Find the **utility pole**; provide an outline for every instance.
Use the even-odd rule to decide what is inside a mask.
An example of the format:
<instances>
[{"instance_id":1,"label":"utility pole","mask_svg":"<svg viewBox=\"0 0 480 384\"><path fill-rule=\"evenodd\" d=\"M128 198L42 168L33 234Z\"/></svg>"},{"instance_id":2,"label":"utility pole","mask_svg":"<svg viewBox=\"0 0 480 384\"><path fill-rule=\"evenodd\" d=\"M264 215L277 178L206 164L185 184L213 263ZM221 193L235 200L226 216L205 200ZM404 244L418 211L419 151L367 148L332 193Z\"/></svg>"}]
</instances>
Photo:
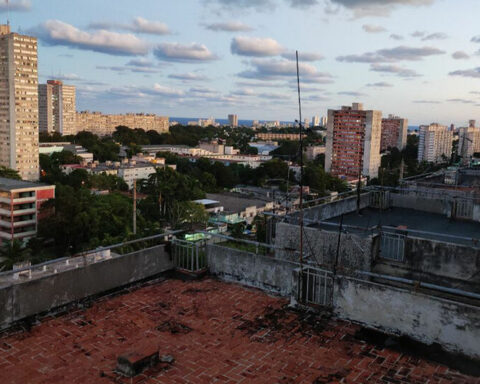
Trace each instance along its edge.
<instances>
[{"instance_id":1,"label":"utility pole","mask_svg":"<svg viewBox=\"0 0 480 384\"><path fill-rule=\"evenodd\" d=\"M137 193L136 188L137 190L137 181L138 180L134 179L133 190L133 234L136 235L137 233L136 207Z\"/></svg>"}]
</instances>

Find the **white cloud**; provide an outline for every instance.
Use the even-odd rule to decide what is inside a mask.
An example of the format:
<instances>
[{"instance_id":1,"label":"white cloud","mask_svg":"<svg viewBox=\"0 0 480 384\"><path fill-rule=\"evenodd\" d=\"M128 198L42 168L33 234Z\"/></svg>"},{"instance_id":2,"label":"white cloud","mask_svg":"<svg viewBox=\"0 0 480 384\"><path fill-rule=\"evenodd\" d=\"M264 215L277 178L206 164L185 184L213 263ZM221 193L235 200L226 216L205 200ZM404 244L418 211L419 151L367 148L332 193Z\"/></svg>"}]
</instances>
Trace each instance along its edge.
<instances>
[{"instance_id":1,"label":"white cloud","mask_svg":"<svg viewBox=\"0 0 480 384\"><path fill-rule=\"evenodd\" d=\"M90 23L89 28L93 29L104 30L124 30L142 34L163 35L169 34L170 32L168 27L165 23L157 21L151 21L141 17L135 17L132 22L128 24L125 23L99 22Z\"/></svg>"},{"instance_id":2,"label":"white cloud","mask_svg":"<svg viewBox=\"0 0 480 384\"><path fill-rule=\"evenodd\" d=\"M0 13L3 13L8 11L13 12L27 12L31 10L31 1L29 0L23 0L11 1L8 5L8 0L0 0Z\"/></svg>"},{"instance_id":3,"label":"white cloud","mask_svg":"<svg viewBox=\"0 0 480 384\"><path fill-rule=\"evenodd\" d=\"M218 59L218 57L211 52L205 45L197 43L184 44L176 43L161 43L154 49L154 53L157 58L167 61L182 62L188 63L189 62L205 62Z\"/></svg>"},{"instance_id":4,"label":"white cloud","mask_svg":"<svg viewBox=\"0 0 480 384\"><path fill-rule=\"evenodd\" d=\"M255 29L243 23L235 21L228 21L226 22L222 22L209 24L205 25L206 29L212 30L212 31L235 32L246 32L254 30Z\"/></svg>"},{"instance_id":5,"label":"white cloud","mask_svg":"<svg viewBox=\"0 0 480 384\"><path fill-rule=\"evenodd\" d=\"M324 59L324 56L318 53L310 52L301 52L303 51L299 52L299 61L302 62L306 62L304 61L310 62L319 61ZM296 60L296 53L294 52L286 52L281 55L281 56L289 60Z\"/></svg>"},{"instance_id":6,"label":"white cloud","mask_svg":"<svg viewBox=\"0 0 480 384\"><path fill-rule=\"evenodd\" d=\"M462 51L457 51L453 53L452 54L452 58L453 58L457 60L465 59L469 59L470 57L466 52Z\"/></svg>"},{"instance_id":7,"label":"white cloud","mask_svg":"<svg viewBox=\"0 0 480 384\"><path fill-rule=\"evenodd\" d=\"M372 34L378 33L382 33L387 31L385 27L375 25L367 24L366 24L362 26L362 28L363 30L368 33L374 33Z\"/></svg>"},{"instance_id":8,"label":"white cloud","mask_svg":"<svg viewBox=\"0 0 480 384\"><path fill-rule=\"evenodd\" d=\"M232 54L244 56L262 57L275 56L280 54L285 50L276 40L269 38L247 37L235 37L231 43L231 50Z\"/></svg>"},{"instance_id":9,"label":"white cloud","mask_svg":"<svg viewBox=\"0 0 480 384\"><path fill-rule=\"evenodd\" d=\"M58 20L48 20L30 31L47 45L57 46L57 45L115 55L123 55L128 56L141 55L145 55L149 52L149 47L147 43L132 34L123 34L102 30L92 33L83 31L71 25Z\"/></svg>"},{"instance_id":10,"label":"white cloud","mask_svg":"<svg viewBox=\"0 0 480 384\"><path fill-rule=\"evenodd\" d=\"M174 79L185 81L198 81L207 80L206 76L191 72L186 73L171 74L167 77Z\"/></svg>"}]
</instances>

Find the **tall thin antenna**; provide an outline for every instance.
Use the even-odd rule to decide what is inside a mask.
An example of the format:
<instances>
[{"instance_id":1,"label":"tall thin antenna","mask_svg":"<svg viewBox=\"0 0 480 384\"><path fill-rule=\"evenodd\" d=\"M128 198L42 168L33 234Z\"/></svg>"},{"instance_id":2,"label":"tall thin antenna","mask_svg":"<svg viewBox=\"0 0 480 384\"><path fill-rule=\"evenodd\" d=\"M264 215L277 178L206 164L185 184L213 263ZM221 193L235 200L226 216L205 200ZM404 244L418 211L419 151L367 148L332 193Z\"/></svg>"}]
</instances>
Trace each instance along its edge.
<instances>
[{"instance_id":1,"label":"tall thin antenna","mask_svg":"<svg viewBox=\"0 0 480 384\"><path fill-rule=\"evenodd\" d=\"M300 157L299 161L300 165L300 202L299 200L300 208L300 217L299 221L300 227L300 255L299 259L300 267L300 273L302 273L303 261L303 232L304 228L303 205L303 139L302 122L301 99L300 85L299 66L299 62L298 49L296 52L297 85L298 96L299 114L299 130L300 152Z\"/></svg>"},{"instance_id":2,"label":"tall thin antenna","mask_svg":"<svg viewBox=\"0 0 480 384\"><path fill-rule=\"evenodd\" d=\"M9 4L9 0L6 0L7 10L7 25L10 26L10 15Z\"/></svg>"}]
</instances>

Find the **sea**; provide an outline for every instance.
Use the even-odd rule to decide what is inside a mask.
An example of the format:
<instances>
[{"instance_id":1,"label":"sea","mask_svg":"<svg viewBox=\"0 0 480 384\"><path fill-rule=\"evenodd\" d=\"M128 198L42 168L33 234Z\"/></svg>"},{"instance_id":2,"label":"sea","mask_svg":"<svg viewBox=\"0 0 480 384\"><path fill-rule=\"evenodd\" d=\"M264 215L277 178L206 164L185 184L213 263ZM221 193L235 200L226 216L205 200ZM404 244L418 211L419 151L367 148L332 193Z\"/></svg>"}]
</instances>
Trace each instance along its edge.
<instances>
[{"instance_id":1,"label":"sea","mask_svg":"<svg viewBox=\"0 0 480 384\"><path fill-rule=\"evenodd\" d=\"M187 118L183 117L170 117L170 121L176 121L180 123L182 125L187 125L189 121L197 121L200 119L207 119L203 117L200 118L198 117ZM238 124L239 122L239 126L252 126L254 120L240 120L239 118ZM228 119L215 119L216 122L222 125L226 125L229 123ZM280 124L284 125L287 124L293 124L293 122L291 121L280 121ZM260 123L264 123L274 121L272 120L256 120Z\"/></svg>"},{"instance_id":2,"label":"sea","mask_svg":"<svg viewBox=\"0 0 480 384\"><path fill-rule=\"evenodd\" d=\"M178 117L170 117L170 121L176 121L183 125L187 125L189 121L197 121L200 119L205 119L207 118L190 117L192 118ZM239 126L244 126L249 127L253 125L253 120L239 120ZM215 119L216 122L222 125L226 125L229 123L228 119ZM280 121L280 125L292 125L295 123L291 121ZM418 126L408 126L408 131L414 131L418 130ZM259 123L271 122L273 120L258 120Z\"/></svg>"}]
</instances>

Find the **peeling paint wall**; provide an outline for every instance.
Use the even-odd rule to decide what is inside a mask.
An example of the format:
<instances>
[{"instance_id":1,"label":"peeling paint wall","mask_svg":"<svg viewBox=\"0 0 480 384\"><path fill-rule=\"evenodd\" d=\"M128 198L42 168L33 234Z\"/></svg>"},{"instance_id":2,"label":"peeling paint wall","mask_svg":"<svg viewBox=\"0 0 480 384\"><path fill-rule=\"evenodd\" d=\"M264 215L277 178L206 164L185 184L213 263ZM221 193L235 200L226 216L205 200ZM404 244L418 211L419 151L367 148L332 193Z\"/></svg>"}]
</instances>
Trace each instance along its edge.
<instances>
[{"instance_id":1,"label":"peeling paint wall","mask_svg":"<svg viewBox=\"0 0 480 384\"><path fill-rule=\"evenodd\" d=\"M213 244L207 244L207 250L208 264L211 273L227 281L236 282L245 285L262 289L268 292L275 293L284 296L289 296L292 291L292 275L293 269L299 266L295 263L284 260L278 260L272 257L258 255L244 251Z\"/></svg>"},{"instance_id":2,"label":"peeling paint wall","mask_svg":"<svg viewBox=\"0 0 480 384\"><path fill-rule=\"evenodd\" d=\"M164 251L166 246L162 245L105 260L82 267L76 268L34 279L24 281L5 287L0 287L0 329L8 327L14 322L33 315L49 311L56 308L84 298L124 286L159 274L173 268L169 255Z\"/></svg>"},{"instance_id":3,"label":"peeling paint wall","mask_svg":"<svg viewBox=\"0 0 480 384\"><path fill-rule=\"evenodd\" d=\"M422 294L416 292L351 278L341 277L336 280L334 298L334 312L341 318L352 320L373 328L390 333L407 335L426 344L438 343L451 352L459 352L474 358L480 359L480 308L464 304Z\"/></svg>"},{"instance_id":4,"label":"peeling paint wall","mask_svg":"<svg viewBox=\"0 0 480 384\"><path fill-rule=\"evenodd\" d=\"M378 259L374 268L375 272L383 273L436 284L444 285L476 292L480 292L480 274L476 273L480 270L480 249L461 245L426 239L407 237L405 244L405 262L389 262L388 260Z\"/></svg>"},{"instance_id":5,"label":"peeling paint wall","mask_svg":"<svg viewBox=\"0 0 480 384\"><path fill-rule=\"evenodd\" d=\"M338 267L338 271L352 272L356 270L370 271L375 247L373 238L369 236L362 237L352 234L346 234L342 233L339 251ZM306 263L311 263L318 267L331 270L334 264L337 250L338 238L338 232L325 231L315 228L304 227L304 258ZM285 223L278 223L276 229L276 235L275 244L277 248L276 254L276 258L284 260L297 261L299 257L299 226Z\"/></svg>"}]
</instances>

